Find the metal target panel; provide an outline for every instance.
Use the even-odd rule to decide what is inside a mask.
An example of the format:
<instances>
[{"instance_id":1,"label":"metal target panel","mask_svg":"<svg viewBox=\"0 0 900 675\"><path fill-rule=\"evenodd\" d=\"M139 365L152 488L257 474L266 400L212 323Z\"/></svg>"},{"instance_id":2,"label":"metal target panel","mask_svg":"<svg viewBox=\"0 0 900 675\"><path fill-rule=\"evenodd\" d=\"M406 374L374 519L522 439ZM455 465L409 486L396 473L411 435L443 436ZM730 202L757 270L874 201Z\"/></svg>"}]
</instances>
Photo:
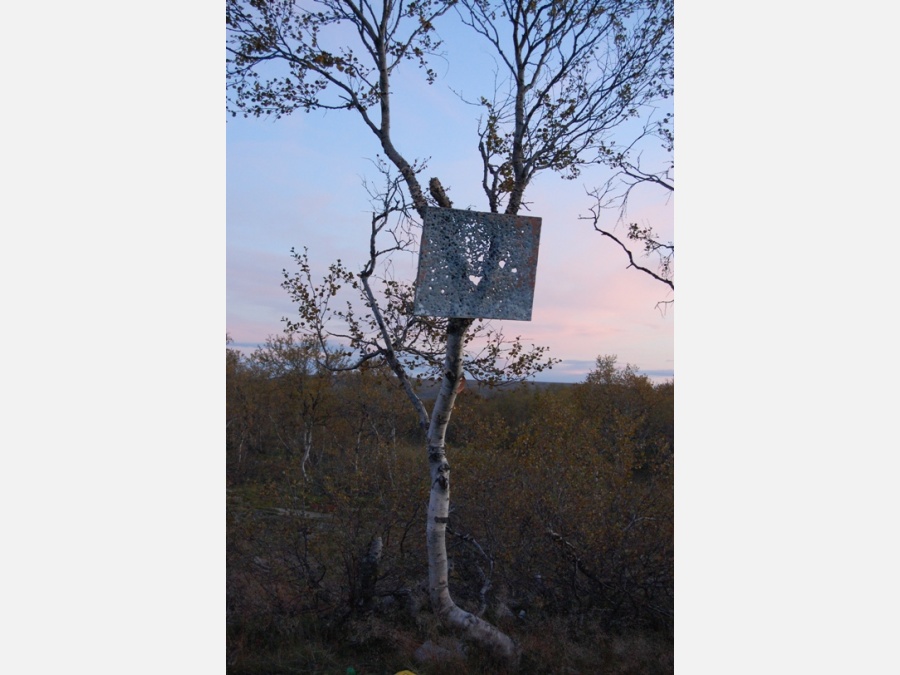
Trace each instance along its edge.
<instances>
[{"instance_id":1,"label":"metal target panel","mask_svg":"<svg viewBox=\"0 0 900 675\"><path fill-rule=\"evenodd\" d=\"M424 316L506 319L527 321L531 319L541 224L541 218L441 208L427 208L424 217L415 294L414 314Z\"/></svg>"}]
</instances>

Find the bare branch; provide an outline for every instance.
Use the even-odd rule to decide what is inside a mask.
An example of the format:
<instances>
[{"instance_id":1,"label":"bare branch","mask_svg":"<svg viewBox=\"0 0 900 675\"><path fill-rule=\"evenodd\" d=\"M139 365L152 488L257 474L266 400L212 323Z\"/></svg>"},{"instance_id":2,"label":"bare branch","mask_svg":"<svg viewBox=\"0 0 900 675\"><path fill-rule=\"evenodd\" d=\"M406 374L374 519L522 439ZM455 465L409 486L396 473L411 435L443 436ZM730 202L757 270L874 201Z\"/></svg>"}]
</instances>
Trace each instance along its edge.
<instances>
[{"instance_id":1,"label":"bare branch","mask_svg":"<svg viewBox=\"0 0 900 675\"><path fill-rule=\"evenodd\" d=\"M642 266L635 262L632 252L612 233L601 228L595 223L595 230L601 233L602 235L610 238L618 244L626 254L629 260L629 267L633 267L644 272L659 281L667 285L674 291L674 281L662 277L651 270Z\"/></svg>"}]
</instances>

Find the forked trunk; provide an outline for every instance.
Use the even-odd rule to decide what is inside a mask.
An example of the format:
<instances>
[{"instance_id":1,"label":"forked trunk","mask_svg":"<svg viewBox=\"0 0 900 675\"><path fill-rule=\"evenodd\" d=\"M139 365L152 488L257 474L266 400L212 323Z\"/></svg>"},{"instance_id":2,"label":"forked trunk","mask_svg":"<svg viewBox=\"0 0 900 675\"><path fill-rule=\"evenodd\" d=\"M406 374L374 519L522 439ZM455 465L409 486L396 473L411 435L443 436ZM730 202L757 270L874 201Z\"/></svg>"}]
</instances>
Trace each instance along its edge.
<instances>
[{"instance_id":1,"label":"forked trunk","mask_svg":"<svg viewBox=\"0 0 900 675\"><path fill-rule=\"evenodd\" d=\"M472 323L472 319L450 319L448 327L448 336L443 378L431 418L427 441L431 484L426 531L429 568L429 591L432 607L444 624L460 630L471 640L481 645L499 657L513 663L518 661L518 649L510 638L491 624L458 607L450 596L448 581L448 564L446 544L446 530L449 517L450 493L450 469L445 450L445 435L457 393L457 388L462 372L462 356L465 332Z\"/></svg>"}]
</instances>

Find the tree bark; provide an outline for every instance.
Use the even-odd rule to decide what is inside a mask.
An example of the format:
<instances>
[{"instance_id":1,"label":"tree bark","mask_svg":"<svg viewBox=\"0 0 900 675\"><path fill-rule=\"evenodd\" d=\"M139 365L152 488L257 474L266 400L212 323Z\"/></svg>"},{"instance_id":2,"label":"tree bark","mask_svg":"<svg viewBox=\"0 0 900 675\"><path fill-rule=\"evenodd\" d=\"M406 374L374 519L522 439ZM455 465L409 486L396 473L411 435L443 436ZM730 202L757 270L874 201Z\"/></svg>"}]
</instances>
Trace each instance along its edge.
<instances>
[{"instance_id":1,"label":"tree bark","mask_svg":"<svg viewBox=\"0 0 900 675\"><path fill-rule=\"evenodd\" d=\"M311 426L307 426L303 432L303 455L301 463L301 467L304 478L307 478L307 474L306 465L310 456L312 446L313 434Z\"/></svg>"},{"instance_id":2,"label":"tree bark","mask_svg":"<svg viewBox=\"0 0 900 675\"><path fill-rule=\"evenodd\" d=\"M454 318L449 320L447 332L447 347L442 385L435 403L428 434L427 446L431 483L426 532L429 567L429 593L432 607L442 622L461 631L465 636L485 647L498 657L513 663L518 661L518 649L510 638L491 624L457 606L451 597L449 591L446 531L449 518L450 490L450 466L446 458L445 435L457 393L457 387L462 374L462 356L465 334L473 319Z\"/></svg>"}]
</instances>

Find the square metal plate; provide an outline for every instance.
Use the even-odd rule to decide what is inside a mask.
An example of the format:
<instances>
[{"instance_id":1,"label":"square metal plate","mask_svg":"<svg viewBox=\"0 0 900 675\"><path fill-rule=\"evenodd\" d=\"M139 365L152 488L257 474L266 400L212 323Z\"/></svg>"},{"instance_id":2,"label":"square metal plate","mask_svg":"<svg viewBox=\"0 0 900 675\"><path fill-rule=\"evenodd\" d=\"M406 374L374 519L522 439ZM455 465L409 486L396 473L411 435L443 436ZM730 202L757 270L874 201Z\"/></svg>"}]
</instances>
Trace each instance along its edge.
<instances>
[{"instance_id":1,"label":"square metal plate","mask_svg":"<svg viewBox=\"0 0 900 675\"><path fill-rule=\"evenodd\" d=\"M431 207L425 211L415 292L414 314L426 316L508 319L527 321L531 319L541 225L541 218Z\"/></svg>"}]
</instances>

